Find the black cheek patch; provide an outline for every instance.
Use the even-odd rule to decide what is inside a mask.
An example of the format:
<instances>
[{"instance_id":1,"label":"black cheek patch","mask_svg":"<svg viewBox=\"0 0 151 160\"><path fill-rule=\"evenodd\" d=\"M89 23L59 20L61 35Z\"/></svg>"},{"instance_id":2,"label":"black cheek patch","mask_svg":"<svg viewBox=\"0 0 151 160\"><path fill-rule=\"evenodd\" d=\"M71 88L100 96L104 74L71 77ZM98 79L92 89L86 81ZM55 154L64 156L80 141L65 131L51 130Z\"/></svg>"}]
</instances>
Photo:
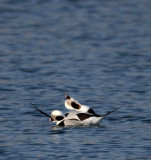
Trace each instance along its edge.
<instances>
[{"instance_id":1,"label":"black cheek patch","mask_svg":"<svg viewBox=\"0 0 151 160\"><path fill-rule=\"evenodd\" d=\"M74 109L80 109L81 106L78 104L74 102L72 102L71 105Z\"/></svg>"},{"instance_id":2,"label":"black cheek patch","mask_svg":"<svg viewBox=\"0 0 151 160\"><path fill-rule=\"evenodd\" d=\"M65 118L62 116L56 116L55 120L56 119L58 121L63 120Z\"/></svg>"}]
</instances>

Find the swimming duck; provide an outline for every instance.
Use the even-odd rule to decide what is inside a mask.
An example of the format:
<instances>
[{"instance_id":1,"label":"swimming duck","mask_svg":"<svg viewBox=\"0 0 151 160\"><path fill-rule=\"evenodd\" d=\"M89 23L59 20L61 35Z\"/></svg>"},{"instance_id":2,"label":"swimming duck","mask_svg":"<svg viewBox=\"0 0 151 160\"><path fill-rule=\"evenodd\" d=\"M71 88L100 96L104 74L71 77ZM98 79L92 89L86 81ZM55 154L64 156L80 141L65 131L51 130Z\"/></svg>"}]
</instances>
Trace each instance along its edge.
<instances>
[{"instance_id":1,"label":"swimming duck","mask_svg":"<svg viewBox=\"0 0 151 160\"><path fill-rule=\"evenodd\" d=\"M61 111L57 110L52 111L51 116L49 116L49 115L38 108L33 104L32 104L34 109L35 109L44 115L48 117L49 117L49 121L52 122L56 122L56 125L59 126L73 126L90 125L94 125L99 124L100 121L105 117L111 113L122 107L122 106L115 109L111 111L106 113L107 114L101 115L93 114L84 112L74 111L68 112L70 113L63 114Z\"/></svg>"}]
</instances>

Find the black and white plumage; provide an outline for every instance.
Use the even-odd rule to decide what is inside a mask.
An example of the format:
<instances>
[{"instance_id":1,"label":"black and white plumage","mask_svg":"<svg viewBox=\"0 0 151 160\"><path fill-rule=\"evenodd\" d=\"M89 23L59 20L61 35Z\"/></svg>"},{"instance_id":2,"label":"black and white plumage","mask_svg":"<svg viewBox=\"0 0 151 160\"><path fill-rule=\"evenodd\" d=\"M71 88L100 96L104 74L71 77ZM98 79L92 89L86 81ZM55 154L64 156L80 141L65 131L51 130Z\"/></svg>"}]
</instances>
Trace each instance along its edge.
<instances>
[{"instance_id":1,"label":"black and white plumage","mask_svg":"<svg viewBox=\"0 0 151 160\"><path fill-rule=\"evenodd\" d=\"M77 126L81 125L79 120L76 116L76 114L72 114L72 115L71 117L71 113L67 113L64 115L61 111L57 110L54 110L53 112L52 110L51 117L49 120L51 122L53 118L53 122L56 122L56 125L59 126Z\"/></svg>"},{"instance_id":2,"label":"black and white plumage","mask_svg":"<svg viewBox=\"0 0 151 160\"><path fill-rule=\"evenodd\" d=\"M95 116L92 114L79 112L77 111L72 111L68 113L67 112L64 116L63 113L60 111L56 110L51 113L51 115L52 119L50 117L50 123L52 120L57 123L55 124L58 126L74 126L89 125L95 125L99 123L103 117L101 116Z\"/></svg>"},{"instance_id":3,"label":"black and white plumage","mask_svg":"<svg viewBox=\"0 0 151 160\"><path fill-rule=\"evenodd\" d=\"M88 106L80 104L80 103L68 95L65 95L66 100L65 101L65 107L69 110L75 110L80 112L87 113L95 115L96 114L93 109Z\"/></svg>"},{"instance_id":4,"label":"black and white plumage","mask_svg":"<svg viewBox=\"0 0 151 160\"><path fill-rule=\"evenodd\" d=\"M34 109L35 109L44 115L48 117L50 122L55 122L57 126L80 126L85 125L83 126L95 125L99 124L102 119L108 115L122 107L122 106L119 107L103 115L99 115L94 112L90 107L83 105L76 101L72 98L70 96L66 95L65 97L66 97L65 105L67 109L71 110L71 111L65 114L64 114L60 111L59 110L55 110L51 112L51 116L42 111L34 105L32 104Z\"/></svg>"},{"instance_id":5,"label":"black and white plumage","mask_svg":"<svg viewBox=\"0 0 151 160\"><path fill-rule=\"evenodd\" d=\"M74 126L91 125L98 124L103 117L101 116L95 116L91 114L87 113L84 113L76 111L72 111L68 113L64 114L61 111L57 110L52 111L51 116L50 116L46 113L44 112L34 105L33 106L34 110L35 109L47 117L49 117L49 121L51 122L55 122L57 126Z\"/></svg>"},{"instance_id":6,"label":"black and white plumage","mask_svg":"<svg viewBox=\"0 0 151 160\"><path fill-rule=\"evenodd\" d=\"M70 119L72 118L80 122L80 125L95 125L99 123L102 119L103 117L99 115L82 112L76 111L73 111L69 112L68 116L65 118Z\"/></svg>"},{"instance_id":7,"label":"black and white plumage","mask_svg":"<svg viewBox=\"0 0 151 160\"><path fill-rule=\"evenodd\" d=\"M77 119L75 120L79 120L80 124L85 125L94 125L99 124L102 119L113 112L114 112L120 108L123 106L121 106L119 107L111 111L110 111L103 115L99 115L95 113L93 109L88 106L80 104L80 103L68 95L65 95L66 100L65 101L65 107L70 110L71 110L73 111L68 113L70 114L66 117L68 118L72 118L73 116Z\"/></svg>"}]
</instances>

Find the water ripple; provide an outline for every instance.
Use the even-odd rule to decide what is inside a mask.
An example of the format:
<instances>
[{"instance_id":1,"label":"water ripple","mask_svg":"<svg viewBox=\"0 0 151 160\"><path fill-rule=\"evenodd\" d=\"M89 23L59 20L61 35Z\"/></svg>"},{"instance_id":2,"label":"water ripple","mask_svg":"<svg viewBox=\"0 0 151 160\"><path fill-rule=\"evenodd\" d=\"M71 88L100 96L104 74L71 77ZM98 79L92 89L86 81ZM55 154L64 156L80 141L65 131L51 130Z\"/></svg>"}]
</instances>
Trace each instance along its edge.
<instances>
[{"instance_id":1,"label":"water ripple","mask_svg":"<svg viewBox=\"0 0 151 160\"><path fill-rule=\"evenodd\" d=\"M126 1L122 2L109 0L110 1L86 0L88 1L70 0L66 0L62 3L57 0L0 0L0 43L1 45L0 58L0 129L1 127L0 139L1 144L0 153L3 160L16 159L34 159L38 160L45 159L85 159L114 159L118 160L125 159L151 159L150 149L150 134L151 110L150 103L151 89L150 85L151 77L151 58L150 49L151 35L150 31L151 25L150 17L151 11L151 4L150 0ZM120 105L127 105L114 113L103 119L100 125L95 126L77 127L65 127L61 128L49 123L48 119L33 110L29 103L34 102L42 109L50 114L52 110L57 109L66 112L64 105L64 94L69 94L82 103L91 106L98 114L103 114L112 109Z\"/></svg>"}]
</instances>

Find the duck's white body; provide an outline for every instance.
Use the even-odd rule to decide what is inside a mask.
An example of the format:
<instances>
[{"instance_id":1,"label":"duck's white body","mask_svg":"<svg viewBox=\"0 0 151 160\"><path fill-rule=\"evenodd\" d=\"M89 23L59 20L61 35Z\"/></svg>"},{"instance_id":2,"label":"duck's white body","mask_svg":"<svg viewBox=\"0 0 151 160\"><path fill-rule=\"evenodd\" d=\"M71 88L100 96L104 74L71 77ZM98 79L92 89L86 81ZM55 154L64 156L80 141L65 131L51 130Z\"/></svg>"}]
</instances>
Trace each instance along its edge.
<instances>
[{"instance_id":1,"label":"duck's white body","mask_svg":"<svg viewBox=\"0 0 151 160\"><path fill-rule=\"evenodd\" d=\"M87 119L86 119L83 121L82 122L83 125L96 125L100 123L100 121L104 118L102 117L91 117Z\"/></svg>"},{"instance_id":2,"label":"duck's white body","mask_svg":"<svg viewBox=\"0 0 151 160\"><path fill-rule=\"evenodd\" d=\"M66 117L65 116L63 120L57 122L57 126L79 126L83 125L86 126L91 125L95 125L99 123L103 117L99 116L91 115L93 114L84 113L76 111L71 111L71 113L70 111Z\"/></svg>"}]
</instances>

